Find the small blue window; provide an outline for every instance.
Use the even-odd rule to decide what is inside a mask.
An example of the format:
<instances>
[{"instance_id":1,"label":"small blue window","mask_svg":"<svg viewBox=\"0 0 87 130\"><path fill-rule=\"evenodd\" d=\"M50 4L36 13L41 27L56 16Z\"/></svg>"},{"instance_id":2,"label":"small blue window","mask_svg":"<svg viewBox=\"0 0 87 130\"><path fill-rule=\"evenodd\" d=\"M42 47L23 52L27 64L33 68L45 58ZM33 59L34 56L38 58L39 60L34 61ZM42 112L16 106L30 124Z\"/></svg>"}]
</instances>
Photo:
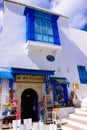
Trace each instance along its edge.
<instances>
[{"instance_id":1,"label":"small blue window","mask_svg":"<svg viewBox=\"0 0 87 130\"><path fill-rule=\"evenodd\" d=\"M77 66L79 75L80 82L84 84L87 84L87 76L86 67L84 66Z\"/></svg>"}]
</instances>

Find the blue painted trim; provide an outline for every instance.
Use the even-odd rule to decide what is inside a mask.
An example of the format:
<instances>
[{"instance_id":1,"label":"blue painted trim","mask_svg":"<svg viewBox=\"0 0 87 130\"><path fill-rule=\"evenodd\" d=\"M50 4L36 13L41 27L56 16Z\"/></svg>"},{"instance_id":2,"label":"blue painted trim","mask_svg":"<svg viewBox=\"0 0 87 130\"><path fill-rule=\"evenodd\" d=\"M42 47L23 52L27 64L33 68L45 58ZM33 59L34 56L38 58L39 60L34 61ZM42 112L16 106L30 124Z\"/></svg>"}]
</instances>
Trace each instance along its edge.
<instances>
[{"instance_id":1,"label":"blue painted trim","mask_svg":"<svg viewBox=\"0 0 87 130\"><path fill-rule=\"evenodd\" d=\"M54 44L58 45L62 45L60 43L59 34L58 30L57 21L59 17L57 16L52 15L51 17L52 25L53 32Z\"/></svg>"},{"instance_id":2,"label":"blue painted trim","mask_svg":"<svg viewBox=\"0 0 87 130\"><path fill-rule=\"evenodd\" d=\"M49 86L48 81L48 76L46 76L46 83L45 81L46 87L46 91L45 89L46 93L48 89L48 84Z\"/></svg>"},{"instance_id":3,"label":"blue painted trim","mask_svg":"<svg viewBox=\"0 0 87 130\"><path fill-rule=\"evenodd\" d=\"M70 84L70 82L67 78L63 77L50 77L51 83L53 84L57 84L55 85L60 84ZM57 79L62 80L66 81L64 82L58 81Z\"/></svg>"},{"instance_id":4,"label":"blue painted trim","mask_svg":"<svg viewBox=\"0 0 87 130\"><path fill-rule=\"evenodd\" d=\"M26 17L26 42L27 40L38 41L50 43L56 45L54 44L59 45L60 45L59 33L58 30L57 21L59 17L60 16L58 16L51 14L50 14L43 12L28 8L29 7L25 7L24 14ZM37 32L36 28L35 27L35 23L36 25L35 21L37 17L41 22L41 25L39 25L42 29L43 27L49 30L48 32L44 31L45 32ZM47 20L48 22L51 24L47 24ZM50 28L52 30L52 34L50 30ZM43 24L43 20L45 21Z\"/></svg>"},{"instance_id":5,"label":"blue painted trim","mask_svg":"<svg viewBox=\"0 0 87 130\"><path fill-rule=\"evenodd\" d=\"M67 84L65 84L63 85L64 95L64 99L66 103L69 99L68 96Z\"/></svg>"},{"instance_id":6,"label":"blue painted trim","mask_svg":"<svg viewBox=\"0 0 87 130\"><path fill-rule=\"evenodd\" d=\"M46 92L48 92L48 88L51 84L50 77L49 75L46 75Z\"/></svg>"},{"instance_id":7,"label":"blue painted trim","mask_svg":"<svg viewBox=\"0 0 87 130\"><path fill-rule=\"evenodd\" d=\"M51 20L54 22L58 20L59 16L53 15L51 15Z\"/></svg>"},{"instance_id":8,"label":"blue painted trim","mask_svg":"<svg viewBox=\"0 0 87 130\"><path fill-rule=\"evenodd\" d=\"M12 68L12 73L15 74L30 74L34 75L32 74L37 75L54 75L54 71L46 70L33 70L29 69L31 70L27 69L23 69L17 68Z\"/></svg>"},{"instance_id":9,"label":"blue painted trim","mask_svg":"<svg viewBox=\"0 0 87 130\"><path fill-rule=\"evenodd\" d=\"M13 88L13 85L14 81L15 80L11 79L9 81L9 87L12 91Z\"/></svg>"},{"instance_id":10,"label":"blue painted trim","mask_svg":"<svg viewBox=\"0 0 87 130\"><path fill-rule=\"evenodd\" d=\"M0 79L3 79L1 78L6 79L14 79L14 78L11 72L9 72L1 71L0 74Z\"/></svg>"},{"instance_id":11,"label":"blue painted trim","mask_svg":"<svg viewBox=\"0 0 87 130\"><path fill-rule=\"evenodd\" d=\"M34 40L35 42L35 11L32 9L25 7L24 14L26 17L26 41L29 40Z\"/></svg>"},{"instance_id":12,"label":"blue painted trim","mask_svg":"<svg viewBox=\"0 0 87 130\"><path fill-rule=\"evenodd\" d=\"M1 78L0 80L0 85L1 83Z\"/></svg>"},{"instance_id":13,"label":"blue painted trim","mask_svg":"<svg viewBox=\"0 0 87 130\"><path fill-rule=\"evenodd\" d=\"M56 96L56 86L57 85L53 84L53 95L54 101L57 101Z\"/></svg>"},{"instance_id":14,"label":"blue painted trim","mask_svg":"<svg viewBox=\"0 0 87 130\"><path fill-rule=\"evenodd\" d=\"M26 14L33 15L34 15L35 12L34 9L31 9L27 7L25 7L24 14L26 16L28 15Z\"/></svg>"},{"instance_id":15,"label":"blue painted trim","mask_svg":"<svg viewBox=\"0 0 87 130\"><path fill-rule=\"evenodd\" d=\"M53 91L54 101L58 100L56 98L56 88L59 84L60 85L63 87L64 95L64 100L65 101L61 102L63 106L63 103L67 102L69 100L67 87L70 83L66 78L52 77L50 77L51 82L53 86ZM67 82L64 83L62 82L57 82L59 81L55 79L61 79Z\"/></svg>"},{"instance_id":16,"label":"blue painted trim","mask_svg":"<svg viewBox=\"0 0 87 130\"><path fill-rule=\"evenodd\" d=\"M28 40L32 40L35 41L35 14L33 14L33 15L30 19L30 39ZM28 28L29 30L29 27Z\"/></svg>"},{"instance_id":17,"label":"blue painted trim","mask_svg":"<svg viewBox=\"0 0 87 130\"><path fill-rule=\"evenodd\" d=\"M30 30L29 32L30 28L29 30L30 25L29 14L27 14L26 19L26 42L29 38L30 40Z\"/></svg>"},{"instance_id":18,"label":"blue painted trim","mask_svg":"<svg viewBox=\"0 0 87 130\"><path fill-rule=\"evenodd\" d=\"M87 67L78 65L77 67L79 76L80 82L80 83L87 84L87 75L86 68Z\"/></svg>"}]
</instances>

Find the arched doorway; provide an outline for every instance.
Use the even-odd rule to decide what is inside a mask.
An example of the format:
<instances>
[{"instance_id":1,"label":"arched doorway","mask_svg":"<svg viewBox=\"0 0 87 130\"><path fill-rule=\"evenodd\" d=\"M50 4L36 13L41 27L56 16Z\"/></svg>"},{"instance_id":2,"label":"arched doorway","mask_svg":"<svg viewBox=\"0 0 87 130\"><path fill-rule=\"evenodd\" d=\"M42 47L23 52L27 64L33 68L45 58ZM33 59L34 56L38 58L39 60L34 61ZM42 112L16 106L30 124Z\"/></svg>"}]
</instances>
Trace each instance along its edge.
<instances>
[{"instance_id":1,"label":"arched doorway","mask_svg":"<svg viewBox=\"0 0 87 130\"><path fill-rule=\"evenodd\" d=\"M32 89L25 89L22 94L21 97L21 118L23 123L23 119L33 118L32 119L32 121L38 121L39 120L38 115L38 96L36 92Z\"/></svg>"}]
</instances>

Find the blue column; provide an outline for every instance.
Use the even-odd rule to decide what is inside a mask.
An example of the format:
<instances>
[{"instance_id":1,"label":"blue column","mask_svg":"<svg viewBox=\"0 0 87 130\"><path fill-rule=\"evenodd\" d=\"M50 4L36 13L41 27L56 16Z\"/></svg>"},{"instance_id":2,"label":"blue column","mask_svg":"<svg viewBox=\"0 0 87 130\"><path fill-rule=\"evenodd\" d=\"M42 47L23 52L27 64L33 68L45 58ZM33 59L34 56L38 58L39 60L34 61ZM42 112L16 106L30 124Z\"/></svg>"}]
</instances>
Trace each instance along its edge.
<instances>
[{"instance_id":1,"label":"blue column","mask_svg":"<svg viewBox=\"0 0 87 130\"><path fill-rule=\"evenodd\" d=\"M58 45L60 45L59 33L58 30L57 21L59 17L54 15L52 15L51 18L52 25L53 33L54 43Z\"/></svg>"},{"instance_id":2,"label":"blue column","mask_svg":"<svg viewBox=\"0 0 87 130\"><path fill-rule=\"evenodd\" d=\"M9 79L9 87L11 91L13 89L13 85L14 81L13 79Z\"/></svg>"},{"instance_id":3,"label":"blue column","mask_svg":"<svg viewBox=\"0 0 87 130\"><path fill-rule=\"evenodd\" d=\"M25 7L24 14L26 17L26 41L29 40L34 40L35 42L35 13L34 9L32 9Z\"/></svg>"},{"instance_id":4,"label":"blue column","mask_svg":"<svg viewBox=\"0 0 87 130\"><path fill-rule=\"evenodd\" d=\"M1 83L1 78L0 80L0 85Z\"/></svg>"},{"instance_id":5,"label":"blue column","mask_svg":"<svg viewBox=\"0 0 87 130\"><path fill-rule=\"evenodd\" d=\"M35 93L34 97L35 95L35 121L38 121L39 120L38 113L38 95Z\"/></svg>"},{"instance_id":6,"label":"blue column","mask_svg":"<svg viewBox=\"0 0 87 130\"><path fill-rule=\"evenodd\" d=\"M57 85L53 84L53 93L54 101L58 100L56 98L56 86Z\"/></svg>"},{"instance_id":7,"label":"blue column","mask_svg":"<svg viewBox=\"0 0 87 130\"><path fill-rule=\"evenodd\" d=\"M26 21L26 41L30 39L30 23L29 14L27 12Z\"/></svg>"},{"instance_id":8,"label":"blue column","mask_svg":"<svg viewBox=\"0 0 87 130\"><path fill-rule=\"evenodd\" d=\"M64 92L64 96L65 102L68 101L68 95L67 84L64 84L63 87Z\"/></svg>"},{"instance_id":9,"label":"blue column","mask_svg":"<svg viewBox=\"0 0 87 130\"><path fill-rule=\"evenodd\" d=\"M49 84L49 76L46 76L46 92L47 92Z\"/></svg>"}]
</instances>

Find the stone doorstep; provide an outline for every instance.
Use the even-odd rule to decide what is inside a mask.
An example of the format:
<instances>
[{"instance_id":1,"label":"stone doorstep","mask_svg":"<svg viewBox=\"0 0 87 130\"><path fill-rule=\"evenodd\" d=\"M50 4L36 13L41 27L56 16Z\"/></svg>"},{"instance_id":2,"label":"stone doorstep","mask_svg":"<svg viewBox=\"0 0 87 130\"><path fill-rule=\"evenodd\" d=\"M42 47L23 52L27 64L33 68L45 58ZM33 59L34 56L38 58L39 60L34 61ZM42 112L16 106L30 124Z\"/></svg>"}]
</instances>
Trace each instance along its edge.
<instances>
[{"instance_id":1,"label":"stone doorstep","mask_svg":"<svg viewBox=\"0 0 87 130\"><path fill-rule=\"evenodd\" d=\"M62 130L67 130L68 129L73 130L83 130L83 129L78 127L77 125L77 127L73 125L69 124L64 124L66 125L62 126ZM64 128L68 128L66 129Z\"/></svg>"},{"instance_id":2,"label":"stone doorstep","mask_svg":"<svg viewBox=\"0 0 87 130\"><path fill-rule=\"evenodd\" d=\"M66 129L64 129L64 127L69 129L70 128L71 130L84 130L84 128L79 126L82 124L82 125L86 125L87 126L87 121L82 121L83 120L73 119L73 118L66 118L65 120L67 121L67 124L63 125L62 128L63 128L63 130L66 130ZM74 123L77 123L77 125L74 125ZM85 128L87 128L86 126ZM69 122L70 121L70 122ZM71 122L72 122L72 123ZM80 125L79 124L80 124Z\"/></svg>"},{"instance_id":3,"label":"stone doorstep","mask_svg":"<svg viewBox=\"0 0 87 130\"><path fill-rule=\"evenodd\" d=\"M87 102L82 102L81 105L83 108L84 106L87 107Z\"/></svg>"},{"instance_id":4,"label":"stone doorstep","mask_svg":"<svg viewBox=\"0 0 87 130\"><path fill-rule=\"evenodd\" d=\"M43 126L43 130L50 130L49 125L50 124L44 124ZM4 128L0 128L0 130L13 130L11 127L11 129L8 127ZM62 130L60 129L62 128L58 129L58 130Z\"/></svg>"},{"instance_id":5,"label":"stone doorstep","mask_svg":"<svg viewBox=\"0 0 87 130\"><path fill-rule=\"evenodd\" d=\"M63 129L61 130L84 130L84 128L80 128L78 125L78 123L79 123L83 125L87 125L87 121L82 120L80 119L76 119L72 117L67 117L69 118L65 118L65 121L68 123L62 126ZM76 108L76 109L75 113L73 113L70 115L74 114L72 115L80 116L87 117L87 113L86 113L87 111L86 107L87 109L87 105L83 104L85 105L80 108ZM72 121L73 123L73 124L69 124L69 121ZM76 123L77 121L77 126L74 126L74 122Z\"/></svg>"},{"instance_id":6,"label":"stone doorstep","mask_svg":"<svg viewBox=\"0 0 87 130\"><path fill-rule=\"evenodd\" d=\"M80 116L87 117L87 114L79 113L73 113L73 115Z\"/></svg>"},{"instance_id":7,"label":"stone doorstep","mask_svg":"<svg viewBox=\"0 0 87 130\"><path fill-rule=\"evenodd\" d=\"M86 125L87 125L87 121L81 120L82 119L77 119L69 117L69 118L64 119L68 122L69 121L71 121L79 123Z\"/></svg>"},{"instance_id":8,"label":"stone doorstep","mask_svg":"<svg viewBox=\"0 0 87 130\"><path fill-rule=\"evenodd\" d=\"M87 104L82 104L81 107L87 108Z\"/></svg>"},{"instance_id":9,"label":"stone doorstep","mask_svg":"<svg viewBox=\"0 0 87 130\"><path fill-rule=\"evenodd\" d=\"M69 117L74 119L86 121L87 123L87 114L85 115L84 115L73 113L74 114L70 114Z\"/></svg>"},{"instance_id":10,"label":"stone doorstep","mask_svg":"<svg viewBox=\"0 0 87 130\"><path fill-rule=\"evenodd\" d=\"M81 107L81 110L83 110L87 111L87 108L83 107Z\"/></svg>"},{"instance_id":11,"label":"stone doorstep","mask_svg":"<svg viewBox=\"0 0 87 130\"><path fill-rule=\"evenodd\" d=\"M85 109L80 109L80 111L87 112L86 108L85 110L83 110Z\"/></svg>"},{"instance_id":12,"label":"stone doorstep","mask_svg":"<svg viewBox=\"0 0 87 130\"><path fill-rule=\"evenodd\" d=\"M87 110L81 109L76 109L74 113L83 113L87 114Z\"/></svg>"}]
</instances>

